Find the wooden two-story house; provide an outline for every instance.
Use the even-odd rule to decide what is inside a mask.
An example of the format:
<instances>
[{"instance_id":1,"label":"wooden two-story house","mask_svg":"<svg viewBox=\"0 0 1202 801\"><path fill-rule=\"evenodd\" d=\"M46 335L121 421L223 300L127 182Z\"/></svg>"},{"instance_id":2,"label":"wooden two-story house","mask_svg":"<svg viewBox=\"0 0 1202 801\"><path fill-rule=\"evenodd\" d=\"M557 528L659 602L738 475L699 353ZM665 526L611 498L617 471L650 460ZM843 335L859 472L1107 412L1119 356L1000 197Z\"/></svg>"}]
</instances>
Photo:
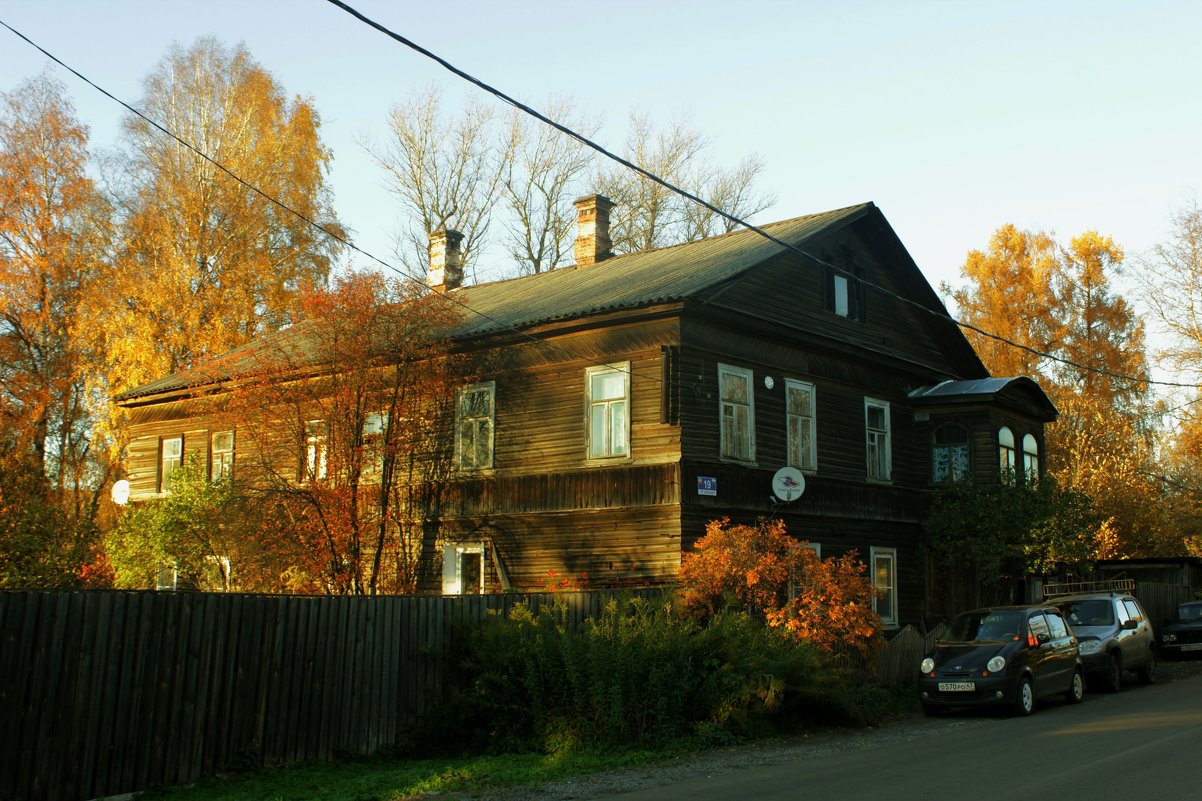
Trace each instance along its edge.
<instances>
[{"instance_id":1,"label":"wooden two-story house","mask_svg":"<svg viewBox=\"0 0 1202 801\"><path fill-rule=\"evenodd\" d=\"M611 255L608 232L609 200L595 195L580 201L575 267L469 287L460 286L456 233L442 231L433 243L429 285L458 299L467 311L450 336L452 349L490 367L463 379L454 414L454 464L436 516L438 547L427 553L426 590L453 593L539 586L550 571L573 578L585 573L590 586L629 586L672 582L682 559L713 518L750 522L761 516L782 517L791 533L816 545L823 557L857 549L877 585L877 611L888 625L922 617L927 582L920 550L922 518L933 488L955 479L998 482L1008 469L1019 475L1038 473L1044 461L1043 429L1057 411L1030 379L991 377L878 208L868 203L763 226L779 243L748 230L643 253ZM121 395L132 424L127 462L134 500L155 494L165 473L190 449L237 471L236 432L207 432L188 401L210 389L169 377ZM777 496L772 479L785 466L801 472L805 491Z\"/></svg>"}]
</instances>

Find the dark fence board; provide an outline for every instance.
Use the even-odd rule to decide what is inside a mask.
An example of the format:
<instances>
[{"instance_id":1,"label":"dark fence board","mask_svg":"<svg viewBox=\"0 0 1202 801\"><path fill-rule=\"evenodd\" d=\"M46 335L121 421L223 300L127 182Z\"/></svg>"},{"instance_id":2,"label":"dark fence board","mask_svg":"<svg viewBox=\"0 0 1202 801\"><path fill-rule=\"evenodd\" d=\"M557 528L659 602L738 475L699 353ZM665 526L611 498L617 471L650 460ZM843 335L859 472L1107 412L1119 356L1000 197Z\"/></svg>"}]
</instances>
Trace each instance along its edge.
<instances>
[{"instance_id":1,"label":"dark fence board","mask_svg":"<svg viewBox=\"0 0 1202 801\"><path fill-rule=\"evenodd\" d=\"M135 791L152 785L190 782L248 758L268 763L331 758L341 753L368 753L407 740L431 712L444 684L445 661L461 623L482 622L492 611L507 615L522 596L352 598L112 591L66 592L0 592L0 798L75 801ZM565 593L570 622L578 624L601 608L604 592ZM529 596L533 609L551 596Z\"/></svg>"}]
</instances>

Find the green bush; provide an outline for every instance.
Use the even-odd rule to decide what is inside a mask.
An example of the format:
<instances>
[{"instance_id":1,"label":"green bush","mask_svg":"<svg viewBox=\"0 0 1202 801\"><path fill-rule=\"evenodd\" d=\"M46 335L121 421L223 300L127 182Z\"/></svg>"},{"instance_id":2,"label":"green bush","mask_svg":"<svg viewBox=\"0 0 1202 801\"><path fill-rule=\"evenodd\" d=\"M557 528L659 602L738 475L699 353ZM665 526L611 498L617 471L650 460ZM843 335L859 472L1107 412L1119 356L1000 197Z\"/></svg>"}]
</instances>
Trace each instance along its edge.
<instances>
[{"instance_id":1,"label":"green bush","mask_svg":"<svg viewBox=\"0 0 1202 801\"><path fill-rule=\"evenodd\" d=\"M524 601L506 618L498 616L461 630L444 707L438 713L440 741L470 750L497 752L526 750L561 753L590 748L651 744L690 735L709 741L797 729L803 725L852 723L864 717L848 688L839 682L816 648L767 627L741 612L719 614L703 624L691 617L677 614L669 597L656 601L634 598L612 599L577 631L569 628L566 605L558 600L534 611Z\"/></svg>"}]
</instances>

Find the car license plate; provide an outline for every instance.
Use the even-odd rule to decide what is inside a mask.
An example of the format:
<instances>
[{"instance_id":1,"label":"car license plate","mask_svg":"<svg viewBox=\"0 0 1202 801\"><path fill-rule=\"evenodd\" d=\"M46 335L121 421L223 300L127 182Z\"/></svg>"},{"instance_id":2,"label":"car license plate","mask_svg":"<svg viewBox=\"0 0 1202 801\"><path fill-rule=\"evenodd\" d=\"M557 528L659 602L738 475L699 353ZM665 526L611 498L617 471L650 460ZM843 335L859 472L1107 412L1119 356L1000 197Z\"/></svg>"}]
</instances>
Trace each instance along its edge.
<instances>
[{"instance_id":1,"label":"car license plate","mask_svg":"<svg viewBox=\"0 0 1202 801\"><path fill-rule=\"evenodd\" d=\"M937 689L941 692L968 692L975 691L975 682L940 682Z\"/></svg>"},{"instance_id":2,"label":"car license plate","mask_svg":"<svg viewBox=\"0 0 1202 801\"><path fill-rule=\"evenodd\" d=\"M1202 650L1202 643L1197 643L1195 644L1186 644L1181 646L1181 651L1197 651Z\"/></svg>"}]
</instances>

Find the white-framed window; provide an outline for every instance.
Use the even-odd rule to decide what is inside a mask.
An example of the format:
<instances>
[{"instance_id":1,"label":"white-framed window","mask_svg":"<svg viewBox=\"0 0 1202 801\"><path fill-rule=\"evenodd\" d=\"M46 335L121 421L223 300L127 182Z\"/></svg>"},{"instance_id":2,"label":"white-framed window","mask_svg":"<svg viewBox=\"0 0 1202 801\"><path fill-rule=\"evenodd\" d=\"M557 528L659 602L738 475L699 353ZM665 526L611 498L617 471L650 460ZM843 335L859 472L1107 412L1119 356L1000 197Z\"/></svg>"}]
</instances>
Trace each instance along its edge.
<instances>
[{"instance_id":1,"label":"white-framed window","mask_svg":"<svg viewBox=\"0 0 1202 801\"><path fill-rule=\"evenodd\" d=\"M446 545L443 549L443 570L442 591L444 595L483 594L485 573L484 566L484 544L480 542Z\"/></svg>"},{"instance_id":2,"label":"white-framed window","mask_svg":"<svg viewBox=\"0 0 1202 801\"><path fill-rule=\"evenodd\" d=\"M787 464L801 470L812 472L816 470L816 442L815 389L813 384L789 379L785 381L787 428Z\"/></svg>"},{"instance_id":3,"label":"white-framed window","mask_svg":"<svg viewBox=\"0 0 1202 801\"><path fill-rule=\"evenodd\" d=\"M956 424L946 424L936 429L933 435L932 454L932 478L935 483L964 480L969 475L969 454L968 431L964 426Z\"/></svg>"},{"instance_id":4,"label":"white-framed window","mask_svg":"<svg viewBox=\"0 0 1202 801\"><path fill-rule=\"evenodd\" d=\"M849 281L846 275L836 274L833 277L833 282L832 286L833 292L832 300L834 313L839 316L846 317L850 317L850 302Z\"/></svg>"},{"instance_id":5,"label":"white-framed window","mask_svg":"<svg viewBox=\"0 0 1202 801\"><path fill-rule=\"evenodd\" d=\"M370 481L375 481L380 478L382 471L385 444L384 435L388 425L388 416L386 412L373 412L365 415L363 420L362 431L361 472L363 477Z\"/></svg>"},{"instance_id":6,"label":"white-framed window","mask_svg":"<svg viewBox=\"0 0 1202 801\"><path fill-rule=\"evenodd\" d=\"M211 432L210 441L210 480L214 482L231 477L233 473L235 444L233 431Z\"/></svg>"},{"instance_id":7,"label":"white-framed window","mask_svg":"<svg viewBox=\"0 0 1202 801\"><path fill-rule=\"evenodd\" d=\"M183 466L183 454L184 440L183 435L159 438L159 451L158 492L165 493L170 491L173 472Z\"/></svg>"},{"instance_id":8,"label":"white-framed window","mask_svg":"<svg viewBox=\"0 0 1202 801\"><path fill-rule=\"evenodd\" d=\"M1017 473L1017 454L1014 433L1009 427L1004 426L999 429L998 438L1000 471L1004 481L1011 483L1015 480Z\"/></svg>"},{"instance_id":9,"label":"white-framed window","mask_svg":"<svg viewBox=\"0 0 1202 801\"><path fill-rule=\"evenodd\" d=\"M328 449L328 427L323 419L305 421L304 442L304 478L309 481L326 479L327 475Z\"/></svg>"},{"instance_id":10,"label":"white-framed window","mask_svg":"<svg viewBox=\"0 0 1202 801\"><path fill-rule=\"evenodd\" d=\"M455 442L456 466L462 470L483 470L493 467L495 414L495 381L462 387L458 393L456 411Z\"/></svg>"},{"instance_id":11,"label":"white-framed window","mask_svg":"<svg viewBox=\"0 0 1202 801\"><path fill-rule=\"evenodd\" d=\"M873 601L873 608L886 626L896 626L898 621L897 600L897 555L896 548L870 547L870 568L872 581L874 586Z\"/></svg>"},{"instance_id":12,"label":"white-framed window","mask_svg":"<svg viewBox=\"0 0 1202 801\"><path fill-rule=\"evenodd\" d=\"M725 459L747 462L753 462L755 458L754 396L752 371L719 363L718 372L720 395L720 456Z\"/></svg>"},{"instance_id":13,"label":"white-framed window","mask_svg":"<svg viewBox=\"0 0 1202 801\"><path fill-rule=\"evenodd\" d=\"M586 375L587 452L590 460L629 456L630 423L629 418L630 398L629 363L587 368Z\"/></svg>"},{"instance_id":14,"label":"white-framed window","mask_svg":"<svg viewBox=\"0 0 1202 801\"><path fill-rule=\"evenodd\" d=\"M1037 440L1032 434L1028 434L1023 437L1023 470L1024 480L1033 484L1038 482L1040 476L1039 461L1039 452Z\"/></svg>"},{"instance_id":15,"label":"white-framed window","mask_svg":"<svg viewBox=\"0 0 1202 801\"><path fill-rule=\"evenodd\" d=\"M867 478L874 481L891 481L890 403L865 397L865 418Z\"/></svg>"}]
</instances>

